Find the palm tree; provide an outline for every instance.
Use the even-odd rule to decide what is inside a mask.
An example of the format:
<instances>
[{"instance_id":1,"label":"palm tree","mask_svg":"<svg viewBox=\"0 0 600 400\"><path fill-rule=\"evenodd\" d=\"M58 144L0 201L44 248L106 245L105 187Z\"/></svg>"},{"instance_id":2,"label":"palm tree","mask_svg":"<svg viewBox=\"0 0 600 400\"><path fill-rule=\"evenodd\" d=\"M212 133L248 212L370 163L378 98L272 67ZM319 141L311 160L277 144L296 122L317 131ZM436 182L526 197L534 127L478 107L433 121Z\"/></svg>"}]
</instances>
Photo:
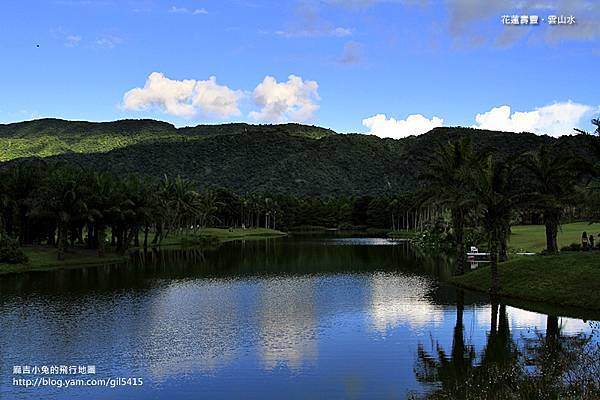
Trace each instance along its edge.
<instances>
[{"instance_id":1,"label":"palm tree","mask_svg":"<svg viewBox=\"0 0 600 400\"><path fill-rule=\"evenodd\" d=\"M458 260L456 274L460 275L464 274L466 262L466 256L464 240L464 231L468 212L473 206L475 202L471 192L471 174L478 169L478 164L489 151L474 152L469 138L463 138L457 141L452 142L438 148L429 164L428 172L421 176L431 189L423 191L430 201L450 210Z\"/></svg>"},{"instance_id":2,"label":"palm tree","mask_svg":"<svg viewBox=\"0 0 600 400\"><path fill-rule=\"evenodd\" d=\"M88 200L88 218L91 223L91 227L95 233L88 232L88 240L91 247L97 246L97 252L99 257L103 257L105 253L105 247L106 229L109 222L110 211L113 206L114 195L116 184L113 177L106 173L94 173L91 178L90 187L90 192Z\"/></svg>"},{"instance_id":3,"label":"palm tree","mask_svg":"<svg viewBox=\"0 0 600 400\"><path fill-rule=\"evenodd\" d=\"M216 214L221 206L225 205L217 200L216 193L212 192L207 192L202 194L198 195L193 205L193 214L194 214L198 224L202 229L206 227L208 223L215 222L219 222Z\"/></svg>"},{"instance_id":4,"label":"palm tree","mask_svg":"<svg viewBox=\"0 0 600 400\"><path fill-rule=\"evenodd\" d=\"M5 189L10 198L4 199L5 207L5 228L11 231L16 231L18 238L19 244L32 244L32 239L30 229L30 214L37 200L36 193L43 189L47 176L48 166L45 162L36 160L36 161L20 163L8 170L4 177L6 180L4 183Z\"/></svg>"},{"instance_id":5,"label":"palm tree","mask_svg":"<svg viewBox=\"0 0 600 400\"><path fill-rule=\"evenodd\" d=\"M158 212L156 225L157 227L153 243L156 244L165 237L174 229L179 230L187 229L201 218L199 206L201 202L200 194L195 191L191 182L178 176L173 179L165 176L158 186L158 191L157 208Z\"/></svg>"},{"instance_id":6,"label":"palm tree","mask_svg":"<svg viewBox=\"0 0 600 400\"><path fill-rule=\"evenodd\" d=\"M87 206L83 200L82 189L80 184L81 180L77 172L70 168L59 166L52 171L46 189L45 187L46 195L41 202L40 207L46 207L54 213L57 225L57 238L58 260L62 261L65 257L65 245L68 226L72 220L86 214Z\"/></svg>"},{"instance_id":7,"label":"palm tree","mask_svg":"<svg viewBox=\"0 0 600 400\"><path fill-rule=\"evenodd\" d=\"M474 193L477 200L477 205L481 212L482 223L488 238L488 248L490 255L491 285L490 290L494 296L497 292L499 287L498 272L497 268L499 247L502 243L506 243L510 230L510 226L513 212L517 206L525 203L529 198L528 194L524 194L513 186L515 169L515 163L510 160L503 162L493 160L492 156L488 155L482 166L474 175L475 180Z\"/></svg>"},{"instance_id":8,"label":"palm tree","mask_svg":"<svg viewBox=\"0 0 600 400\"><path fill-rule=\"evenodd\" d=\"M152 187L148 181L143 179L136 175L130 175L124 182L123 190L129 202L130 206L129 231L125 242L127 246L133 238L133 245L139 247L139 238L140 228L144 227L144 247L147 247L147 239L149 228L153 220L153 213L154 199Z\"/></svg>"},{"instance_id":9,"label":"palm tree","mask_svg":"<svg viewBox=\"0 0 600 400\"><path fill-rule=\"evenodd\" d=\"M558 250L557 235L564 203L568 197L573 195L578 178L584 168L582 162L570 155L559 152L552 152L552 147L543 144L534 152L527 153L521 163L530 174L532 190L538 194L537 204L543 211L543 216L546 232L546 251L555 254Z\"/></svg>"}]
</instances>

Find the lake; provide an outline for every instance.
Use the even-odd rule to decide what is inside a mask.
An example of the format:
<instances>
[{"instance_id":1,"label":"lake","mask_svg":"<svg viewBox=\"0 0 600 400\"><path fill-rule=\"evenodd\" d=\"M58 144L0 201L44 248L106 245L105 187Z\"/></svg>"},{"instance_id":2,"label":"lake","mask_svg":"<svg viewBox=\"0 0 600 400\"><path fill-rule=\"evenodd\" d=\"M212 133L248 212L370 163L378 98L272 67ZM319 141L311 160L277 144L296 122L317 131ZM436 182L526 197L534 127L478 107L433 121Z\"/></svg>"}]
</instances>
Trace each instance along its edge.
<instances>
[{"instance_id":1,"label":"lake","mask_svg":"<svg viewBox=\"0 0 600 400\"><path fill-rule=\"evenodd\" d=\"M0 399L81 399L106 398L135 399L396 398L418 398L442 392L460 394L466 381L471 391L492 378L502 391L517 386L524 375L537 377L536 386L555 385L558 380L577 388L581 368L598 367L594 360L578 358L595 356L599 341L599 322L538 313L499 302L491 302L487 295L460 291L443 282L452 273L449 260L425 257L406 243L377 238L293 237L269 240L228 242L214 250L165 250L136 255L128 265L114 265L0 277ZM64 387L67 380L87 382L89 386ZM38 379L39 388L23 386Z\"/></svg>"}]
</instances>

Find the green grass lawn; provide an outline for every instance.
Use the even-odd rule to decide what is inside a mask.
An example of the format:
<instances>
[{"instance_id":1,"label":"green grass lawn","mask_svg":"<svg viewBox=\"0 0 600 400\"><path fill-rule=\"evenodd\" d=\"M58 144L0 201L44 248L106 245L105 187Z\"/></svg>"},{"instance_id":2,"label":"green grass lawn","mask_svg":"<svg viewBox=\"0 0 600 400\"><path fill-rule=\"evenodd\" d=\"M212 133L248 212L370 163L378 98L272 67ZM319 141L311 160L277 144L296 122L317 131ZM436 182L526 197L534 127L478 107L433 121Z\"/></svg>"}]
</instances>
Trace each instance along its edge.
<instances>
[{"instance_id":1,"label":"green grass lawn","mask_svg":"<svg viewBox=\"0 0 600 400\"><path fill-rule=\"evenodd\" d=\"M219 243L234 240L253 240L264 239L288 235L286 233L276 230L264 228L260 228L242 229L238 228L232 229L210 228L206 228L194 233L189 233L181 235L175 234L170 234L161 242L160 247L164 246L209 245L212 243ZM139 241L142 242L142 236ZM151 240L152 236L148 239Z\"/></svg>"},{"instance_id":2,"label":"green grass lawn","mask_svg":"<svg viewBox=\"0 0 600 400\"><path fill-rule=\"evenodd\" d=\"M12 264L0 263L0 274L50 270L70 267L85 266L94 264L101 265L125 261L127 257L118 255L107 250L105 257L99 258L96 251L78 247L67 249L64 261L57 261L57 251L54 247L38 246L26 246L22 248L29 260L27 264ZM231 229L206 228L195 234L177 235L170 234L162 243L160 247L167 246L190 246L205 245L240 239L249 240L256 240L287 235L280 231L262 228L248 229Z\"/></svg>"},{"instance_id":3,"label":"green grass lawn","mask_svg":"<svg viewBox=\"0 0 600 400\"><path fill-rule=\"evenodd\" d=\"M395 231L389 231L387 235L387 236L391 238L406 239L410 239L414 238L420 234L416 231L410 230L397 230Z\"/></svg>"},{"instance_id":4,"label":"green grass lawn","mask_svg":"<svg viewBox=\"0 0 600 400\"><path fill-rule=\"evenodd\" d=\"M591 310L600 310L600 251L592 252L564 252L559 255L551 256L521 256L499 264L500 289L499 295L523 300L543 302L551 305L583 308ZM490 269L486 266L464 275L450 278L450 282L464 288L487 292L490 286Z\"/></svg>"},{"instance_id":5,"label":"green grass lawn","mask_svg":"<svg viewBox=\"0 0 600 400\"><path fill-rule=\"evenodd\" d=\"M241 229L238 228L229 230L228 229L210 228L205 228L199 232L199 235L203 236L212 236L224 241L228 240L243 239L258 239L283 236L287 234L278 230L263 228Z\"/></svg>"},{"instance_id":6,"label":"green grass lawn","mask_svg":"<svg viewBox=\"0 0 600 400\"><path fill-rule=\"evenodd\" d=\"M57 251L54 247L38 246L26 246L22 248L29 260L27 264L14 264L0 263L0 274L14 273L34 271L41 271L64 268L97 264L101 265L115 263L125 261L127 257L108 252L103 258L99 258L96 251L87 249L77 248L67 250L64 261L57 261Z\"/></svg>"},{"instance_id":7,"label":"green grass lawn","mask_svg":"<svg viewBox=\"0 0 600 400\"><path fill-rule=\"evenodd\" d=\"M518 225L511 228L512 232L509 244L510 248L516 251L540 252L546 248L545 228L544 225ZM559 249L572 243L580 243L582 231L589 233L600 239L597 235L600 233L600 223L590 224L586 222L578 222L561 225L558 235L558 243Z\"/></svg>"}]
</instances>

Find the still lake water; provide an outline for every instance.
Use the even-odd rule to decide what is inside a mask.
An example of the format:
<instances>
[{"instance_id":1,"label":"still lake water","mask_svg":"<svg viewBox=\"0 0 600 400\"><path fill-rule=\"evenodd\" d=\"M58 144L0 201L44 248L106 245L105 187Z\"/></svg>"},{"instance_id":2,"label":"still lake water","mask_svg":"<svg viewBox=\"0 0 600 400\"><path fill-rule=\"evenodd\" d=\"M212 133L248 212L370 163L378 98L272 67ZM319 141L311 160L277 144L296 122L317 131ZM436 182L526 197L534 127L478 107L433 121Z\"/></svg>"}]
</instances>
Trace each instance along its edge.
<instances>
[{"instance_id":1,"label":"still lake water","mask_svg":"<svg viewBox=\"0 0 600 400\"><path fill-rule=\"evenodd\" d=\"M213 251L165 251L141 255L129 264L0 277L0 399L112 399L329 398L402 398L425 395L443 386L445 373L467 363L471 369L489 362L491 353L511 352L543 347L549 337L578 338L587 343L598 343L598 322L570 318L557 318L502 304L492 306L487 295L465 293L443 283L451 268L442 260L424 259L405 243L366 238L327 239L307 237L227 243ZM14 379L47 376L15 374L14 366L96 366L96 375L48 375L52 378L78 379L143 378L142 386L37 388L14 385ZM490 337L501 337L511 346L490 346ZM536 367L535 351L528 356L529 369Z\"/></svg>"}]
</instances>

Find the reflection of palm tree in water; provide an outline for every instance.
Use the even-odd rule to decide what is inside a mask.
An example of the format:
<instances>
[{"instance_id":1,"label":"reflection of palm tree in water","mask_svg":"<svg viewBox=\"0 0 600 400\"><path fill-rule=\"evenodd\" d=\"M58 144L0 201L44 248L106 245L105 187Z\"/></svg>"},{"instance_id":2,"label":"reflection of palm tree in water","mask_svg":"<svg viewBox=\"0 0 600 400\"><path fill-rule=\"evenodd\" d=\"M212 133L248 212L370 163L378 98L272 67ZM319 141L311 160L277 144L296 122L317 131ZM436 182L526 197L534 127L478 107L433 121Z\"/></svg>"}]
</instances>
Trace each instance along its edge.
<instances>
[{"instance_id":1,"label":"reflection of palm tree in water","mask_svg":"<svg viewBox=\"0 0 600 400\"><path fill-rule=\"evenodd\" d=\"M482 396L487 393L494 393L493 397L490 395L483 396L486 398L510 398L518 389L518 375L520 374L518 349L512 338L505 304L499 304L496 298L491 298L491 315L490 330L482 356L481 363L477 368L474 375L470 380L471 390L475 389L475 393L480 392Z\"/></svg>"},{"instance_id":2,"label":"reflection of palm tree in water","mask_svg":"<svg viewBox=\"0 0 600 400\"><path fill-rule=\"evenodd\" d=\"M460 349L470 348L474 355L472 346L464 346L462 334L462 305L457 295L457 322L455 328L453 342L453 358L448 358L438 344L437 349L437 358L431 356L419 346L415 372L418 382L439 385L439 389L427 395L426 398L478 399L536 398L553 399L600 399L600 344L593 341L591 335L583 334L568 336L562 333L558 318L554 316L547 316L546 334L538 333L533 337L523 337L524 346L520 349L512 339L506 307L492 298L490 321L490 330L478 366L473 366L474 357L460 358Z\"/></svg>"},{"instance_id":3,"label":"reflection of palm tree in water","mask_svg":"<svg viewBox=\"0 0 600 400\"><path fill-rule=\"evenodd\" d=\"M528 383L531 392L538 392L542 391L556 393L560 398L565 397L581 399L600 399L600 343L594 342L592 336L587 334L567 335L562 332L562 327L557 317L548 315L546 325L546 336L539 332L532 338L525 339L524 353L526 364L535 371Z\"/></svg>"},{"instance_id":4,"label":"reflection of palm tree in water","mask_svg":"<svg viewBox=\"0 0 600 400\"><path fill-rule=\"evenodd\" d=\"M451 398L455 399L478 398L508 398L513 390L512 372L516 370L515 366L518 362L518 352L511 335L505 305L499 305L497 301L492 301L490 329L479 367L474 365L476 356L474 346L465 344L463 330L464 292L457 290L457 317L454 331L451 357L447 356L439 344L436 345L437 357L433 357L429 354L419 344L415 373L418 381L429 384L441 384L441 388L427 395L432 398Z\"/></svg>"},{"instance_id":5,"label":"reflection of palm tree in water","mask_svg":"<svg viewBox=\"0 0 600 400\"><path fill-rule=\"evenodd\" d=\"M439 343L436 343L437 358L431 355L420 344L417 351L418 356L415 368L415 373L418 381L428 384L440 383L442 386L442 392L451 393L456 396L464 395L464 387L461 383L474 366L475 354L473 346L465 344L464 335L463 317L464 309L464 292L461 290L456 290L457 305L456 312L456 321L453 333L452 350L449 357Z\"/></svg>"}]
</instances>

